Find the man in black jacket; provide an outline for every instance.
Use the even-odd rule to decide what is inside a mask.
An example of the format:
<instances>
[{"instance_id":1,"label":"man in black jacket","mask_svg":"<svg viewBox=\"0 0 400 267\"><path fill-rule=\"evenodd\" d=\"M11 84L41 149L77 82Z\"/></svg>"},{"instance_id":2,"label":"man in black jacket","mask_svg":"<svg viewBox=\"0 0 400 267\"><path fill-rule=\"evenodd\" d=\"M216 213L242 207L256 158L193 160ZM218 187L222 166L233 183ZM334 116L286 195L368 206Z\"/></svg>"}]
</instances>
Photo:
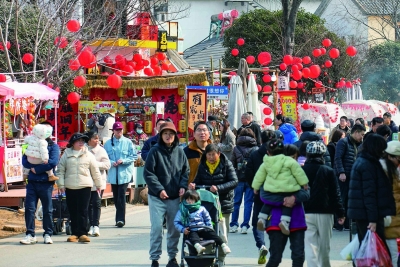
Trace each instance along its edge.
<instances>
[{"instance_id":1,"label":"man in black jacket","mask_svg":"<svg viewBox=\"0 0 400 267\"><path fill-rule=\"evenodd\" d=\"M349 189L350 177L351 170L356 159L357 158L358 148L362 142L366 130L364 126L357 123L351 130L351 135L346 137L339 140L336 146L335 157L335 164L334 168L336 175L339 179L339 185L341 189L341 194L343 203L346 211L347 211L348 193ZM349 229L349 224L347 219L344 225L345 230ZM338 226L337 230L341 230L344 228Z\"/></svg>"},{"instance_id":2,"label":"man in black jacket","mask_svg":"<svg viewBox=\"0 0 400 267\"><path fill-rule=\"evenodd\" d=\"M383 125L384 121L383 122L383 118L379 117L374 117L371 122L371 130L365 134L364 139L366 139L367 138L369 134L376 133L377 128L382 125Z\"/></svg>"},{"instance_id":3,"label":"man in black jacket","mask_svg":"<svg viewBox=\"0 0 400 267\"><path fill-rule=\"evenodd\" d=\"M241 121L243 125L238 129L237 133L237 137L239 137L241 131L245 128L249 128L254 132L256 141L257 142L257 146L260 146L261 144L261 131L260 126L255 123L252 121L252 117L250 114L246 113L244 113L241 117Z\"/></svg>"},{"instance_id":4,"label":"man in black jacket","mask_svg":"<svg viewBox=\"0 0 400 267\"><path fill-rule=\"evenodd\" d=\"M383 115L384 124L388 125L390 128L392 133L397 133L399 132L399 128L395 123L395 122L391 120L392 115L391 114L390 112L385 112ZM392 141L392 136L389 136L389 140L387 141Z\"/></svg>"}]
</instances>

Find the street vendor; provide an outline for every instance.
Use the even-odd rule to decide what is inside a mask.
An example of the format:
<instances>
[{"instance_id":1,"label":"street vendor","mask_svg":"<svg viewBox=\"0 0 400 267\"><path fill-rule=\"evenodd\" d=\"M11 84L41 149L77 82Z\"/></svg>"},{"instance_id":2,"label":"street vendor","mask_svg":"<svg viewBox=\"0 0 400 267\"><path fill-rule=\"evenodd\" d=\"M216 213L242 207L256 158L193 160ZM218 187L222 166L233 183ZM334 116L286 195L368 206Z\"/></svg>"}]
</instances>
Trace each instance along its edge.
<instances>
[{"instance_id":1,"label":"street vendor","mask_svg":"<svg viewBox=\"0 0 400 267\"><path fill-rule=\"evenodd\" d=\"M145 132L144 134L143 127L140 123L135 123L134 130L128 133L129 136L132 141L137 145L139 145L140 141L144 142L145 141L149 138Z\"/></svg>"}]
</instances>

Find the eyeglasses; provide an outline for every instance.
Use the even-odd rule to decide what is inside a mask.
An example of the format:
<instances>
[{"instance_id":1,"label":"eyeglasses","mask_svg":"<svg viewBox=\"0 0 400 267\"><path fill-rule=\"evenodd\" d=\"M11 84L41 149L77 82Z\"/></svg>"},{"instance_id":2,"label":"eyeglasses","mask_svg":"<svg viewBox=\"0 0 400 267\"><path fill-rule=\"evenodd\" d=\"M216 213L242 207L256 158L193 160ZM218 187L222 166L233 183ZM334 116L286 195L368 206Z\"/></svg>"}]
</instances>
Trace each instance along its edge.
<instances>
[{"instance_id":1,"label":"eyeglasses","mask_svg":"<svg viewBox=\"0 0 400 267\"><path fill-rule=\"evenodd\" d=\"M207 129L198 128L197 127L196 132L200 133L202 132L206 132L209 130Z\"/></svg>"}]
</instances>

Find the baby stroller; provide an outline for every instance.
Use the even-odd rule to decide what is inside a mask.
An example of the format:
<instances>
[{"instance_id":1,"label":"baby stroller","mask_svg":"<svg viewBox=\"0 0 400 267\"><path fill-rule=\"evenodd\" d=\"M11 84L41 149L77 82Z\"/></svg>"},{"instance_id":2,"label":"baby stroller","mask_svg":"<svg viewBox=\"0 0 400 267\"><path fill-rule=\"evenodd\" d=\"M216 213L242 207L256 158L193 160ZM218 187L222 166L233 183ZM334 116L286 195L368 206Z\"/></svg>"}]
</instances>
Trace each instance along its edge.
<instances>
[{"instance_id":1,"label":"baby stroller","mask_svg":"<svg viewBox=\"0 0 400 267\"><path fill-rule=\"evenodd\" d=\"M69 213L66 201L65 193L61 195L60 191L56 190L59 192L57 194L53 194L52 198L53 208L53 234L56 235L61 234L65 231L67 235L71 235L71 229L70 224Z\"/></svg>"},{"instance_id":2,"label":"baby stroller","mask_svg":"<svg viewBox=\"0 0 400 267\"><path fill-rule=\"evenodd\" d=\"M188 267L219 267L224 264L218 262L218 247L214 240L201 240L200 245L207 248L206 252L202 255L198 256L193 244L192 244L183 233L183 239L181 253L181 262L180 267L185 267L184 259L186 261ZM215 194L205 189L210 189L210 186L196 186L197 191L200 195L201 205L209 212L213 225L214 225L213 229L217 234L219 231L219 226L218 224L222 215L221 210L218 193ZM192 228L199 228L195 226L196 227L189 227L189 231ZM206 226L202 228L207 228Z\"/></svg>"}]
</instances>

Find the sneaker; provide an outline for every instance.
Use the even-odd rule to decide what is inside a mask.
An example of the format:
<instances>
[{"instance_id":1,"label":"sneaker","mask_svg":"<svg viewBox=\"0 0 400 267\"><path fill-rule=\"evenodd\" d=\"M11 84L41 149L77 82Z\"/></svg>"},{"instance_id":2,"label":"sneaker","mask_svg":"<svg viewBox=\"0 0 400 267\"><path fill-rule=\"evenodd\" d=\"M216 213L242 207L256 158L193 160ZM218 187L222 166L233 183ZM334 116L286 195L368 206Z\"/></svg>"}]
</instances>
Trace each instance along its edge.
<instances>
[{"instance_id":1,"label":"sneaker","mask_svg":"<svg viewBox=\"0 0 400 267\"><path fill-rule=\"evenodd\" d=\"M83 235L79 237L79 242L90 242L90 238L88 236L84 235Z\"/></svg>"},{"instance_id":2,"label":"sneaker","mask_svg":"<svg viewBox=\"0 0 400 267\"><path fill-rule=\"evenodd\" d=\"M117 227L122 228L124 226L124 222L120 221L119 220L116 224Z\"/></svg>"},{"instance_id":3,"label":"sneaker","mask_svg":"<svg viewBox=\"0 0 400 267\"><path fill-rule=\"evenodd\" d=\"M289 222L285 221L282 220L279 224L279 226L281 230L282 233L286 235L289 235L290 233L289 226Z\"/></svg>"},{"instance_id":4,"label":"sneaker","mask_svg":"<svg viewBox=\"0 0 400 267\"><path fill-rule=\"evenodd\" d=\"M238 232L238 226L235 225L235 226L230 227L229 231L230 233L234 233Z\"/></svg>"},{"instance_id":5,"label":"sneaker","mask_svg":"<svg viewBox=\"0 0 400 267\"><path fill-rule=\"evenodd\" d=\"M98 226L94 226L92 234L92 236L96 236L96 237L100 236L99 227Z\"/></svg>"},{"instance_id":6,"label":"sneaker","mask_svg":"<svg viewBox=\"0 0 400 267\"><path fill-rule=\"evenodd\" d=\"M168 265L167 263L166 267L179 267L179 266L175 258L174 258L170 260L169 259Z\"/></svg>"},{"instance_id":7,"label":"sneaker","mask_svg":"<svg viewBox=\"0 0 400 267\"><path fill-rule=\"evenodd\" d=\"M203 253L206 249L206 248L202 246L198 243L197 242L194 246L198 254L198 255L202 255Z\"/></svg>"},{"instance_id":8,"label":"sneaker","mask_svg":"<svg viewBox=\"0 0 400 267\"><path fill-rule=\"evenodd\" d=\"M71 236L67 238L67 242L78 242L78 237L74 235L71 235Z\"/></svg>"},{"instance_id":9,"label":"sneaker","mask_svg":"<svg viewBox=\"0 0 400 267\"><path fill-rule=\"evenodd\" d=\"M50 236L51 235L45 234L44 237L44 244L53 244L53 242Z\"/></svg>"},{"instance_id":10,"label":"sneaker","mask_svg":"<svg viewBox=\"0 0 400 267\"><path fill-rule=\"evenodd\" d=\"M33 235L29 234L25 236L26 237L19 242L22 244L28 245L32 244L36 244L38 242L36 236L31 236Z\"/></svg>"},{"instance_id":11,"label":"sneaker","mask_svg":"<svg viewBox=\"0 0 400 267\"><path fill-rule=\"evenodd\" d=\"M249 227L244 226L242 227L241 228L241 234L247 234L248 228Z\"/></svg>"},{"instance_id":12,"label":"sneaker","mask_svg":"<svg viewBox=\"0 0 400 267\"><path fill-rule=\"evenodd\" d=\"M261 231L265 231L266 225L266 220L261 218L259 218L257 222L257 230Z\"/></svg>"},{"instance_id":13,"label":"sneaker","mask_svg":"<svg viewBox=\"0 0 400 267\"><path fill-rule=\"evenodd\" d=\"M151 267L159 267L159 264L157 260L153 260L152 263Z\"/></svg>"},{"instance_id":14,"label":"sneaker","mask_svg":"<svg viewBox=\"0 0 400 267\"><path fill-rule=\"evenodd\" d=\"M94 228L95 227L91 226L88 232L88 236L92 236L93 234Z\"/></svg>"},{"instance_id":15,"label":"sneaker","mask_svg":"<svg viewBox=\"0 0 400 267\"><path fill-rule=\"evenodd\" d=\"M258 264L265 264L266 262L266 255L267 255L269 251L268 250L265 246L266 245L261 245L263 246L259 249L259 253Z\"/></svg>"},{"instance_id":16,"label":"sneaker","mask_svg":"<svg viewBox=\"0 0 400 267\"><path fill-rule=\"evenodd\" d=\"M225 255L231 253L231 251L229 247L224 243L221 247Z\"/></svg>"}]
</instances>

